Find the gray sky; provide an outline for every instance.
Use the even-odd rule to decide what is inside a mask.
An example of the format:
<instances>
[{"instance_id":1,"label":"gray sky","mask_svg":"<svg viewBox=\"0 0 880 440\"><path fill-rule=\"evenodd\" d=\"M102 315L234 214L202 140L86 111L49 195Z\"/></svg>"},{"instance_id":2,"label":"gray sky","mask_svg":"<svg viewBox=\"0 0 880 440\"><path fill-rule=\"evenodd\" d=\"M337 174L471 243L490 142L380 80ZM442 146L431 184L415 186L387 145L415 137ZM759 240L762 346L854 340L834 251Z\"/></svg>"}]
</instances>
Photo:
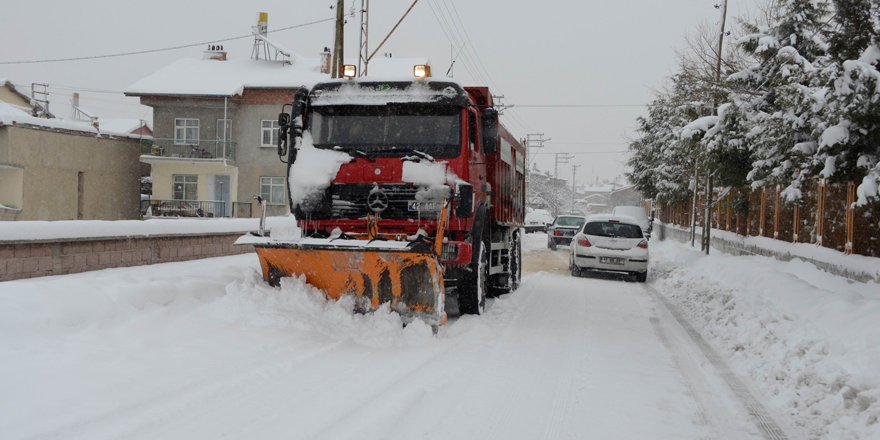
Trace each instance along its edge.
<instances>
[{"instance_id":1,"label":"gray sky","mask_svg":"<svg viewBox=\"0 0 880 440\"><path fill-rule=\"evenodd\" d=\"M702 21L714 24L721 18L713 0L566 0L525 1L521 0L421 0L380 52L400 57L429 56L434 67L434 76L443 76L450 64L451 52L461 52L455 64L454 77L466 85L489 85L495 94L505 94L504 103L515 105L503 115L504 124L520 139L528 133L543 133L552 140L535 153L575 152L599 154L578 154L571 163L580 165L578 183L614 177L625 171L626 154L604 152L626 150L626 140L632 137L636 117L644 113L643 107L530 108L526 105L639 105L649 102L653 91L676 66L675 50L682 47L684 36ZM85 56L168 47L248 34L258 11L269 12L269 30L332 17L334 0L207 1L189 2L162 0L127 2L104 0L64 1L6 0L0 19L0 62ZM0 65L0 75L18 84L49 82L52 92L53 112L67 117L70 92L82 91L81 106L105 117L150 117L149 109L112 93L100 93L88 90L120 92L132 83L182 57L201 57L201 47L90 61ZM328 22L271 34L270 38L305 56L314 57L326 46L333 46L333 23ZM371 1L369 42L372 51L410 4L412 0ZM357 56L359 16L350 18L346 27L346 57ZM232 58L249 58L252 38L223 43ZM553 171L554 155L536 153L532 157L540 169ZM571 178L571 164L560 165L560 177ZM739 4L749 2L731 2L731 17L739 13ZM359 8L360 0L346 0L347 8Z\"/></svg>"}]
</instances>

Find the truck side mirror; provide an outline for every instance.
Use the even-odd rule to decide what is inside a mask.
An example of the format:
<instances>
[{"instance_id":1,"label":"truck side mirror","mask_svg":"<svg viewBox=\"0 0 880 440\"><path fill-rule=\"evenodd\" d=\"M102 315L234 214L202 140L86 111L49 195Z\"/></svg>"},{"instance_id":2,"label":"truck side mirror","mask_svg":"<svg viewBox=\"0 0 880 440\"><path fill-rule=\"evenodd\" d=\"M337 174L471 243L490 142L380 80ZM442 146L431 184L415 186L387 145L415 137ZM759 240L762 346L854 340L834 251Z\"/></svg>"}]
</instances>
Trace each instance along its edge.
<instances>
[{"instance_id":1,"label":"truck side mirror","mask_svg":"<svg viewBox=\"0 0 880 440\"><path fill-rule=\"evenodd\" d=\"M290 114L283 112L278 114L278 126L281 127L286 127L290 125L291 118Z\"/></svg>"},{"instance_id":2,"label":"truck side mirror","mask_svg":"<svg viewBox=\"0 0 880 440\"><path fill-rule=\"evenodd\" d=\"M482 145L485 153L491 155L496 154L497 150L498 134L498 113L496 109L492 108L487 108L483 110L482 119L483 123L482 132Z\"/></svg>"},{"instance_id":3,"label":"truck side mirror","mask_svg":"<svg viewBox=\"0 0 880 440\"><path fill-rule=\"evenodd\" d=\"M460 184L457 188L457 192L455 196L455 216L459 218L465 218L470 217L473 211L473 186L466 184Z\"/></svg>"},{"instance_id":4,"label":"truck side mirror","mask_svg":"<svg viewBox=\"0 0 880 440\"><path fill-rule=\"evenodd\" d=\"M290 114L281 111L278 116L278 126L277 151L278 156L283 159L287 154L288 146L288 133L290 125Z\"/></svg>"}]
</instances>

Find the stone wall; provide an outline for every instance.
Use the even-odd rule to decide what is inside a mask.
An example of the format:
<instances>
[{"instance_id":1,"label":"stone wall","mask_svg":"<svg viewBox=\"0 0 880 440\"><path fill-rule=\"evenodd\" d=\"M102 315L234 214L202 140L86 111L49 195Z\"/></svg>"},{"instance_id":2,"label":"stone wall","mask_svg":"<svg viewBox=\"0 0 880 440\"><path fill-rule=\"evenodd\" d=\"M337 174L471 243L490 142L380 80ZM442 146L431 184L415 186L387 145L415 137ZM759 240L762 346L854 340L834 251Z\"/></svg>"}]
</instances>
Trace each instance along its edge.
<instances>
[{"instance_id":1,"label":"stone wall","mask_svg":"<svg viewBox=\"0 0 880 440\"><path fill-rule=\"evenodd\" d=\"M254 252L253 246L233 246L234 241L243 233L226 233L222 234L200 234L130 237L124 237L20 241L0 241L0 281L55 275L69 274L108 268L133 266L208 258Z\"/></svg>"}]
</instances>

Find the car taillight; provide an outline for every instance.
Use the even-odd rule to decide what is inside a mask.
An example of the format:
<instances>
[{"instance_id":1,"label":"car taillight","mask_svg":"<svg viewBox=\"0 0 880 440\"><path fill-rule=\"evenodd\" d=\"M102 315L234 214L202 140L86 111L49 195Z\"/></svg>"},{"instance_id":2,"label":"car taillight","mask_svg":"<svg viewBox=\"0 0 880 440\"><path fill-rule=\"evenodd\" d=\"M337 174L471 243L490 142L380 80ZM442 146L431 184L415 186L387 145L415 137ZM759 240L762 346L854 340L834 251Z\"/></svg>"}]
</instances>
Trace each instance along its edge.
<instances>
[{"instance_id":1,"label":"car taillight","mask_svg":"<svg viewBox=\"0 0 880 440\"><path fill-rule=\"evenodd\" d=\"M643 249L647 249L648 248L648 244L647 240L643 240L637 244L638 247Z\"/></svg>"},{"instance_id":2,"label":"car taillight","mask_svg":"<svg viewBox=\"0 0 880 440\"><path fill-rule=\"evenodd\" d=\"M554 231L553 234L555 236L561 236L562 234L562 232L560 231Z\"/></svg>"},{"instance_id":3,"label":"car taillight","mask_svg":"<svg viewBox=\"0 0 880 440\"><path fill-rule=\"evenodd\" d=\"M579 246L587 247L591 247L592 245L588 239L579 239L577 242Z\"/></svg>"}]
</instances>

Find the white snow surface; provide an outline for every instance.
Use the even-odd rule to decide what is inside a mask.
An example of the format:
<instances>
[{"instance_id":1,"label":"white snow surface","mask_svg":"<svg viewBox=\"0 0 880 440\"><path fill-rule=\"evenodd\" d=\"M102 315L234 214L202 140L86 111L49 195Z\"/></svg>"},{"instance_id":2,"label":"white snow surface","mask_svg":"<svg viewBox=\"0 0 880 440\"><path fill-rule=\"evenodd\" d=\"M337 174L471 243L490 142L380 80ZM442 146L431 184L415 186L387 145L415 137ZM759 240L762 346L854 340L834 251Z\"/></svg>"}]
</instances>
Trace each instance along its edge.
<instances>
[{"instance_id":1,"label":"white snow surface","mask_svg":"<svg viewBox=\"0 0 880 440\"><path fill-rule=\"evenodd\" d=\"M54 118L50 119L34 117L18 108L7 103L0 102L0 125L25 124L49 128L61 129L86 132L96 134L99 132L88 123L80 121L72 121Z\"/></svg>"},{"instance_id":2,"label":"white snow surface","mask_svg":"<svg viewBox=\"0 0 880 440\"><path fill-rule=\"evenodd\" d=\"M879 439L880 430L880 284L855 283L827 274L802 261L783 262L763 257L706 256L679 243L653 241L648 285L601 278L572 278L566 274L567 250L547 251L545 234L522 234L526 273L519 291L488 301L485 315L455 318L435 335L419 320L404 327L399 316L385 308L366 315L352 313L353 301L328 302L321 293L298 278L283 278L280 288L269 287L262 281L254 254L84 273L0 283L0 406L0 438L127 439L272 438L313 439L496 438L761 439L748 414L651 292L656 290L708 340L793 439Z\"/></svg>"},{"instance_id":3,"label":"white snow surface","mask_svg":"<svg viewBox=\"0 0 880 440\"><path fill-rule=\"evenodd\" d=\"M656 288L681 308L694 326L728 358L735 372L752 380L754 389L782 414L790 414L794 423L811 439L880 439L880 325L880 283L857 283L820 271L814 266L799 260L784 262L767 257L736 257L717 253L708 257L676 242L652 243L652 270Z\"/></svg>"},{"instance_id":4,"label":"white snow surface","mask_svg":"<svg viewBox=\"0 0 880 440\"><path fill-rule=\"evenodd\" d=\"M351 161L352 157L345 152L315 148L313 144L310 132L304 131L297 159L291 167L288 183L293 206L297 205L311 195L328 187L339 171L341 165Z\"/></svg>"},{"instance_id":5,"label":"white snow surface","mask_svg":"<svg viewBox=\"0 0 880 440\"><path fill-rule=\"evenodd\" d=\"M314 83L328 79L329 75L320 73L318 60L293 56L293 64L277 61L245 59L230 59L223 61L204 59L187 58L176 61L129 86L124 92L128 95L179 95L202 96L229 96L240 95L245 88L293 88L302 86L311 87Z\"/></svg>"},{"instance_id":6,"label":"white snow surface","mask_svg":"<svg viewBox=\"0 0 880 440\"><path fill-rule=\"evenodd\" d=\"M820 148L833 146L842 143L846 143L849 139L849 129L851 125L851 121L842 121L838 124L830 127L824 130L821 136L819 146Z\"/></svg>"},{"instance_id":7,"label":"white snow surface","mask_svg":"<svg viewBox=\"0 0 880 440\"><path fill-rule=\"evenodd\" d=\"M423 160L418 162L412 161L404 161L402 165L402 180L413 184L431 187L455 183L458 179L455 173L449 170L446 162L432 162Z\"/></svg>"},{"instance_id":8,"label":"white snow surface","mask_svg":"<svg viewBox=\"0 0 880 440\"><path fill-rule=\"evenodd\" d=\"M164 235L176 235L206 233L230 233L256 231L259 226L259 219L176 219L123 220L115 221L87 220L67 221L14 221L0 222L0 241L39 240L82 238L134 237ZM296 223L291 216L267 217L267 229L282 228Z\"/></svg>"},{"instance_id":9,"label":"white snow surface","mask_svg":"<svg viewBox=\"0 0 880 440\"><path fill-rule=\"evenodd\" d=\"M703 134L707 132L719 122L719 116L710 115L712 116L706 116L699 118L684 126L681 131L681 137L684 139L693 139L695 136Z\"/></svg>"}]
</instances>

